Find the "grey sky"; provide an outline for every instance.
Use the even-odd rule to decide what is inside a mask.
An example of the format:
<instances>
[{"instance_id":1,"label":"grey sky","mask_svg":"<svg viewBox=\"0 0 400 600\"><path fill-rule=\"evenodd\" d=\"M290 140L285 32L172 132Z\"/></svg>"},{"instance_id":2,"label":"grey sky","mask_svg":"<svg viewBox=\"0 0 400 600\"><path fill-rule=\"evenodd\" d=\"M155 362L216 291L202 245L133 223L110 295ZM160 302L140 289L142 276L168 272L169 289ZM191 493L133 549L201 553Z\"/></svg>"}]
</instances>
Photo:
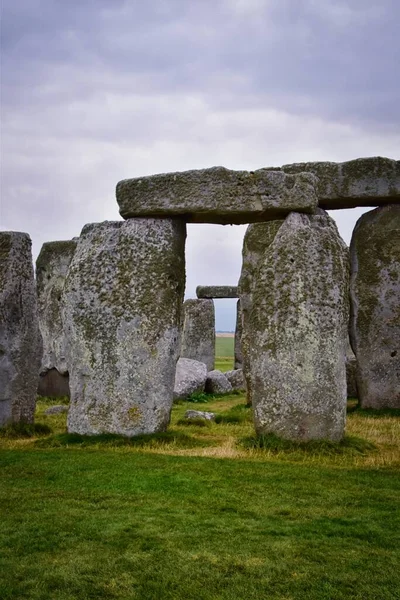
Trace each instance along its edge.
<instances>
[{"instance_id":1,"label":"grey sky","mask_svg":"<svg viewBox=\"0 0 400 600\"><path fill-rule=\"evenodd\" d=\"M400 43L399 39L400 3L396 0L148 0L3 0L1 98L2 135L1 228L28 231L33 239L35 257L44 241L77 236L85 222L119 219L114 186L120 179L154 173L220 165L243 170L309 160L346 160L362 156L380 155L400 158ZM197 284L235 284L239 275L243 227L189 226L187 249L187 294L192 297ZM347 243L360 210L333 214ZM220 309L217 326L233 328L233 309Z\"/></svg>"}]
</instances>

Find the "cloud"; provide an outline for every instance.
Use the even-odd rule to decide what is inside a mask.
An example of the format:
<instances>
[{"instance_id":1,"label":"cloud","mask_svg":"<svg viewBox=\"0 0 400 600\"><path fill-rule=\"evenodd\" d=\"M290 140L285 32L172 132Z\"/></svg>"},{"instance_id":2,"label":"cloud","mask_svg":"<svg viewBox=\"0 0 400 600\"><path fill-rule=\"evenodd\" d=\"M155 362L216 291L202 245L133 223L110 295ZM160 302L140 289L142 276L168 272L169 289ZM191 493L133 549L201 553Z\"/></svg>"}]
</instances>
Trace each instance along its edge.
<instances>
[{"instance_id":1,"label":"cloud","mask_svg":"<svg viewBox=\"0 0 400 600\"><path fill-rule=\"evenodd\" d=\"M304 114L377 127L390 126L400 130L396 111L399 104L399 84L396 75L400 58L397 30L400 8L396 0L354 0L350 1L282 0L207 0L198 3L181 0L158 0L148 3L137 1L71 1L67 3L54 0L5 0L3 48L6 87L11 82L9 93L17 97L21 73L34 91L50 82L53 88L59 74L66 86L72 85L73 97L88 100L106 89L147 95L160 93L195 94L206 98L209 104L219 106L234 104L237 108L247 109L273 105L292 114Z\"/></svg>"},{"instance_id":2,"label":"cloud","mask_svg":"<svg viewBox=\"0 0 400 600\"><path fill-rule=\"evenodd\" d=\"M2 39L2 172L0 218L1 227L31 232L36 256L43 241L75 237L86 222L119 219L114 187L119 179L162 172L221 165L236 169L249 169L310 160L344 160L372 154L399 158L400 144L398 63L400 59L396 25L400 12L397 1L281 0L207 0L195 2L155 0L151 2L112 0L3 0ZM189 226L187 248L187 291L192 297L197 284L236 284L239 276L243 228L212 226ZM347 243L360 210L334 213L341 232Z\"/></svg>"}]
</instances>

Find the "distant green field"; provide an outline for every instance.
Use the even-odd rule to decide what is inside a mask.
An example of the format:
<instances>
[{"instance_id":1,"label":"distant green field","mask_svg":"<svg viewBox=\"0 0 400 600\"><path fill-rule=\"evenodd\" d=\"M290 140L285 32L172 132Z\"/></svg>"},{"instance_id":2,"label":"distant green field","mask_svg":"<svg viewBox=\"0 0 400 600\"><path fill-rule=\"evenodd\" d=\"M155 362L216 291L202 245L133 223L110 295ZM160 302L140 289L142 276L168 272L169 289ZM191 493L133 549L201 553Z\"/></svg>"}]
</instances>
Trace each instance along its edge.
<instances>
[{"instance_id":1,"label":"distant green field","mask_svg":"<svg viewBox=\"0 0 400 600\"><path fill-rule=\"evenodd\" d=\"M221 337L217 335L216 337L215 360L215 369L225 372L234 369L234 337Z\"/></svg>"},{"instance_id":2,"label":"distant green field","mask_svg":"<svg viewBox=\"0 0 400 600\"><path fill-rule=\"evenodd\" d=\"M234 337L219 337L217 334L216 339L216 348L215 350L216 358L223 357L234 357Z\"/></svg>"},{"instance_id":3,"label":"distant green field","mask_svg":"<svg viewBox=\"0 0 400 600\"><path fill-rule=\"evenodd\" d=\"M234 367L234 361L233 357L216 357L215 361L215 365L214 368L223 372L229 371L233 369Z\"/></svg>"}]
</instances>

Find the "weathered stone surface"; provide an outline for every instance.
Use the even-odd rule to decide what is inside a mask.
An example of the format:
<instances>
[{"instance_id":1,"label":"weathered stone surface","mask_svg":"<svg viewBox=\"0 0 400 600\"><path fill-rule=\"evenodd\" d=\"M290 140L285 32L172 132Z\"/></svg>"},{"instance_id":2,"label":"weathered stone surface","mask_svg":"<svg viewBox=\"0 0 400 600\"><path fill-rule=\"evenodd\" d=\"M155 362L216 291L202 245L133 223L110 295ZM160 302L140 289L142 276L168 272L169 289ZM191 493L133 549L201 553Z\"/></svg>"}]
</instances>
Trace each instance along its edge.
<instances>
[{"instance_id":1,"label":"weathered stone surface","mask_svg":"<svg viewBox=\"0 0 400 600\"><path fill-rule=\"evenodd\" d=\"M181 315L185 278L184 262L185 224L178 220L133 219L126 222L107 222L88 225L84 227L68 272L62 299L63 307L64 329L67 341L67 360L70 376L71 402L68 418L68 431L83 434L117 433L128 436L165 430L169 422L172 404L176 365L180 345Z\"/></svg>"},{"instance_id":2,"label":"weathered stone surface","mask_svg":"<svg viewBox=\"0 0 400 600\"><path fill-rule=\"evenodd\" d=\"M185 418L190 419L202 419L211 421L215 420L215 413L203 411L189 410L185 412Z\"/></svg>"},{"instance_id":3,"label":"weathered stone surface","mask_svg":"<svg viewBox=\"0 0 400 600\"><path fill-rule=\"evenodd\" d=\"M183 217L187 222L233 224L255 222L284 217L291 211L311 213L317 207L316 179L312 174L304 173L289 175L282 171L262 169L253 172L243 171L233 171L220 166L207 169L162 174L120 181L117 185L116 194L121 216L126 219L133 217Z\"/></svg>"},{"instance_id":4,"label":"weathered stone surface","mask_svg":"<svg viewBox=\"0 0 400 600\"><path fill-rule=\"evenodd\" d=\"M226 393L232 391L232 386L225 374L218 370L213 370L207 373L207 377L205 385L205 392L213 394Z\"/></svg>"},{"instance_id":5,"label":"weathered stone surface","mask_svg":"<svg viewBox=\"0 0 400 600\"><path fill-rule=\"evenodd\" d=\"M243 265L239 288L243 318L242 346L248 395L253 406L256 433L273 433L286 438L299 440L320 439L340 440L344 433L346 410L346 384L345 361L348 332L348 250L339 235L334 221L319 208L314 216L293 213L284 220L249 226L244 240Z\"/></svg>"},{"instance_id":6,"label":"weathered stone surface","mask_svg":"<svg viewBox=\"0 0 400 600\"><path fill-rule=\"evenodd\" d=\"M189 358L206 364L208 370L214 369L215 353L215 315L214 304L212 300L204 299L189 299L184 302L183 307L183 328L180 357L185 358Z\"/></svg>"},{"instance_id":7,"label":"weathered stone surface","mask_svg":"<svg viewBox=\"0 0 400 600\"><path fill-rule=\"evenodd\" d=\"M234 298L238 298L238 290L237 286L196 286L196 292L197 298L219 299Z\"/></svg>"},{"instance_id":8,"label":"weathered stone surface","mask_svg":"<svg viewBox=\"0 0 400 600\"><path fill-rule=\"evenodd\" d=\"M43 413L46 415L51 415L58 414L67 413L69 408L67 405L55 405L50 407Z\"/></svg>"},{"instance_id":9,"label":"weathered stone surface","mask_svg":"<svg viewBox=\"0 0 400 600\"><path fill-rule=\"evenodd\" d=\"M379 208L364 214L358 221L354 230L350 248L351 264L351 284L350 288L351 310L350 332L352 347L357 359L357 387L361 406L365 408L400 408L400 205L393 205Z\"/></svg>"},{"instance_id":10,"label":"weathered stone surface","mask_svg":"<svg viewBox=\"0 0 400 600\"><path fill-rule=\"evenodd\" d=\"M64 376L68 374L68 368L65 355L65 339L61 311L61 299L69 266L76 248L77 240L49 242L44 244L36 262L36 272L39 324L43 340L43 355L41 369L41 378L39 382L39 391L40 395L58 396L60 391L65 395L67 380ZM54 372L46 376L52 370L58 371L60 378Z\"/></svg>"},{"instance_id":11,"label":"weathered stone surface","mask_svg":"<svg viewBox=\"0 0 400 600\"><path fill-rule=\"evenodd\" d=\"M174 400L182 400L186 399L193 394L204 392L207 375L207 368L204 363L194 360L186 358L179 358L176 368L174 391Z\"/></svg>"},{"instance_id":12,"label":"weathered stone surface","mask_svg":"<svg viewBox=\"0 0 400 600\"><path fill-rule=\"evenodd\" d=\"M69 379L68 373L63 374L59 373L57 369L53 368L40 374L37 393L41 396L54 397L59 397L70 396Z\"/></svg>"},{"instance_id":13,"label":"weathered stone surface","mask_svg":"<svg viewBox=\"0 0 400 600\"><path fill-rule=\"evenodd\" d=\"M283 166L282 170L287 173L311 172L319 178L318 186L319 206L327 210L369 206L377 206L400 203L400 161L381 157L373 157L369 158L362 158L341 163L327 162L319 162L297 163Z\"/></svg>"},{"instance_id":14,"label":"weathered stone surface","mask_svg":"<svg viewBox=\"0 0 400 600\"><path fill-rule=\"evenodd\" d=\"M357 384L356 377L357 365L356 358L347 356L346 359L346 370L347 392L347 398L358 398Z\"/></svg>"},{"instance_id":15,"label":"weathered stone surface","mask_svg":"<svg viewBox=\"0 0 400 600\"><path fill-rule=\"evenodd\" d=\"M246 387L243 371L240 367L237 369L231 370L224 373L225 376L228 380L232 387L233 391L245 391Z\"/></svg>"},{"instance_id":16,"label":"weathered stone surface","mask_svg":"<svg viewBox=\"0 0 400 600\"><path fill-rule=\"evenodd\" d=\"M28 234L17 232L0 232L0 426L21 422L32 423L34 418L37 384L42 354L42 341L38 325L36 290L34 280L30 238Z\"/></svg>"},{"instance_id":17,"label":"weathered stone surface","mask_svg":"<svg viewBox=\"0 0 400 600\"><path fill-rule=\"evenodd\" d=\"M241 369L243 365L243 356L241 344L242 330L242 320L240 300L238 300L236 310L236 322L234 344L234 369Z\"/></svg>"}]
</instances>

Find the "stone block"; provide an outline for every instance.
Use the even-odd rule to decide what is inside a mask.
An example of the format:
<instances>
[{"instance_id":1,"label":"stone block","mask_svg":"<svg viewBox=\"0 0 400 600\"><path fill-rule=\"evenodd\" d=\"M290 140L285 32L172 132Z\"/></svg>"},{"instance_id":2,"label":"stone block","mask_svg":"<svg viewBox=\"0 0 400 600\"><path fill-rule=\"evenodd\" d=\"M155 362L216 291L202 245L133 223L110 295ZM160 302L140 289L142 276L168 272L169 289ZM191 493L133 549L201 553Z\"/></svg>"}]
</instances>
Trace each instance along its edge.
<instances>
[{"instance_id":1,"label":"stone block","mask_svg":"<svg viewBox=\"0 0 400 600\"><path fill-rule=\"evenodd\" d=\"M43 355L41 369L41 377L39 381L39 395L64 396L69 394L68 377L68 368L65 353L65 339L61 311L61 303L64 286L69 266L76 248L77 240L49 242L42 245L41 251L36 262L36 274L38 305L39 324L43 340Z\"/></svg>"},{"instance_id":2,"label":"stone block","mask_svg":"<svg viewBox=\"0 0 400 600\"><path fill-rule=\"evenodd\" d=\"M348 249L340 237L334 222L322 209L312 216L293 213L284 220L249 226L244 240L242 272L239 287L243 318L242 346L248 394L253 407L255 426L258 434L273 433L281 437L296 440L326 439L338 442L344 435L346 412L346 381L345 360L348 335L349 301L348 283L349 275Z\"/></svg>"},{"instance_id":3,"label":"stone block","mask_svg":"<svg viewBox=\"0 0 400 600\"><path fill-rule=\"evenodd\" d=\"M36 393L42 353L42 340L39 329L37 309L36 289L34 279L30 237L26 233L2 231L0 235L0 427L12 423L33 423L36 403Z\"/></svg>"},{"instance_id":4,"label":"stone block","mask_svg":"<svg viewBox=\"0 0 400 600\"><path fill-rule=\"evenodd\" d=\"M224 373L225 376L228 380L232 387L232 391L246 391L246 386L243 371L240 367L237 369L231 370Z\"/></svg>"},{"instance_id":5,"label":"stone block","mask_svg":"<svg viewBox=\"0 0 400 600\"><path fill-rule=\"evenodd\" d=\"M389 205L363 214L356 224L350 246L351 270L351 282L350 286L351 308L350 337L357 364L356 376L359 401L363 408L400 408L400 205Z\"/></svg>"},{"instance_id":6,"label":"stone block","mask_svg":"<svg viewBox=\"0 0 400 600\"><path fill-rule=\"evenodd\" d=\"M193 394L204 392L207 375L207 368L204 363L194 360L186 358L179 358L176 368L174 391L174 400L184 400L188 398Z\"/></svg>"},{"instance_id":7,"label":"stone block","mask_svg":"<svg viewBox=\"0 0 400 600\"><path fill-rule=\"evenodd\" d=\"M192 410L188 410L185 414L185 418L188 419L200 419L208 421L214 421L215 419L215 413L203 411Z\"/></svg>"},{"instance_id":8,"label":"stone block","mask_svg":"<svg viewBox=\"0 0 400 600\"><path fill-rule=\"evenodd\" d=\"M236 298L238 297L238 290L237 286L197 286L196 291L197 298L219 299Z\"/></svg>"},{"instance_id":9,"label":"stone block","mask_svg":"<svg viewBox=\"0 0 400 600\"><path fill-rule=\"evenodd\" d=\"M164 431L169 423L173 397L176 364L180 349L181 313L185 281L184 249L186 233L185 223L175 219L132 219L126 222L107 222L88 225L84 227L69 269L62 298L64 329L67 341L67 363L69 367L71 399L68 421L68 431L83 434L115 433L129 436Z\"/></svg>"},{"instance_id":10,"label":"stone block","mask_svg":"<svg viewBox=\"0 0 400 600\"><path fill-rule=\"evenodd\" d=\"M238 300L236 308L236 322L234 342L234 369L241 369L243 365L243 356L241 343L242 331L242 318L240 300Z\"/></svg>"},{"instance_id":11,"label":"stone block","mask_svg":"<svg viewBox=\"0 0 400 600\"><path fill-rule=\"evenodd\" d=\"M187 358L206 364L208 370L214 369L215 355L215 313L213 300L205 299L189 299L184 302L183 307L183 328L180 357Z\"/></svg>"},{"instance_id":12,"label":"stone block","mask_svg":"<svg viewBox=\"0 0 400 600\"><path fill-rule=\"evenodd\" d=\"M358 158L357 159L341 163L329 162L319 162L297 163L283 166L282 170L287 173L309 172L318 177L318 186L319 206L324 209L329 210L359 207L372 207L390 204L400 204L400 161L382 157Z\"/></svg>"},{"instance_id":13,"label":"stone block","mask_svg":"<svg viewBox=\"0 0 400 600\"><path fill-rule=\"evenodd\" d=\"M212 394L216 394L227 393L232 391L232 386L225 374L218 370L213 370L208 372L205 386L205 392Z\"/></svg>"},{"instance_id":14,"label":"stone block","mask_svg":"<svg viewBox=\"0 0 400 600\"><path fill-rule=\"evenodd\" d=\"M117 185L116 194L121 216L126 219L134 217L178 217L190 222L203 223L240 224L256 222L284 217L293 211L312 213L318 204L316 191L317 179L310 173L288 174L278 170L234 171L219 166L207 169L161 174L120 181Z\"/></svg>"}]
</instances>

